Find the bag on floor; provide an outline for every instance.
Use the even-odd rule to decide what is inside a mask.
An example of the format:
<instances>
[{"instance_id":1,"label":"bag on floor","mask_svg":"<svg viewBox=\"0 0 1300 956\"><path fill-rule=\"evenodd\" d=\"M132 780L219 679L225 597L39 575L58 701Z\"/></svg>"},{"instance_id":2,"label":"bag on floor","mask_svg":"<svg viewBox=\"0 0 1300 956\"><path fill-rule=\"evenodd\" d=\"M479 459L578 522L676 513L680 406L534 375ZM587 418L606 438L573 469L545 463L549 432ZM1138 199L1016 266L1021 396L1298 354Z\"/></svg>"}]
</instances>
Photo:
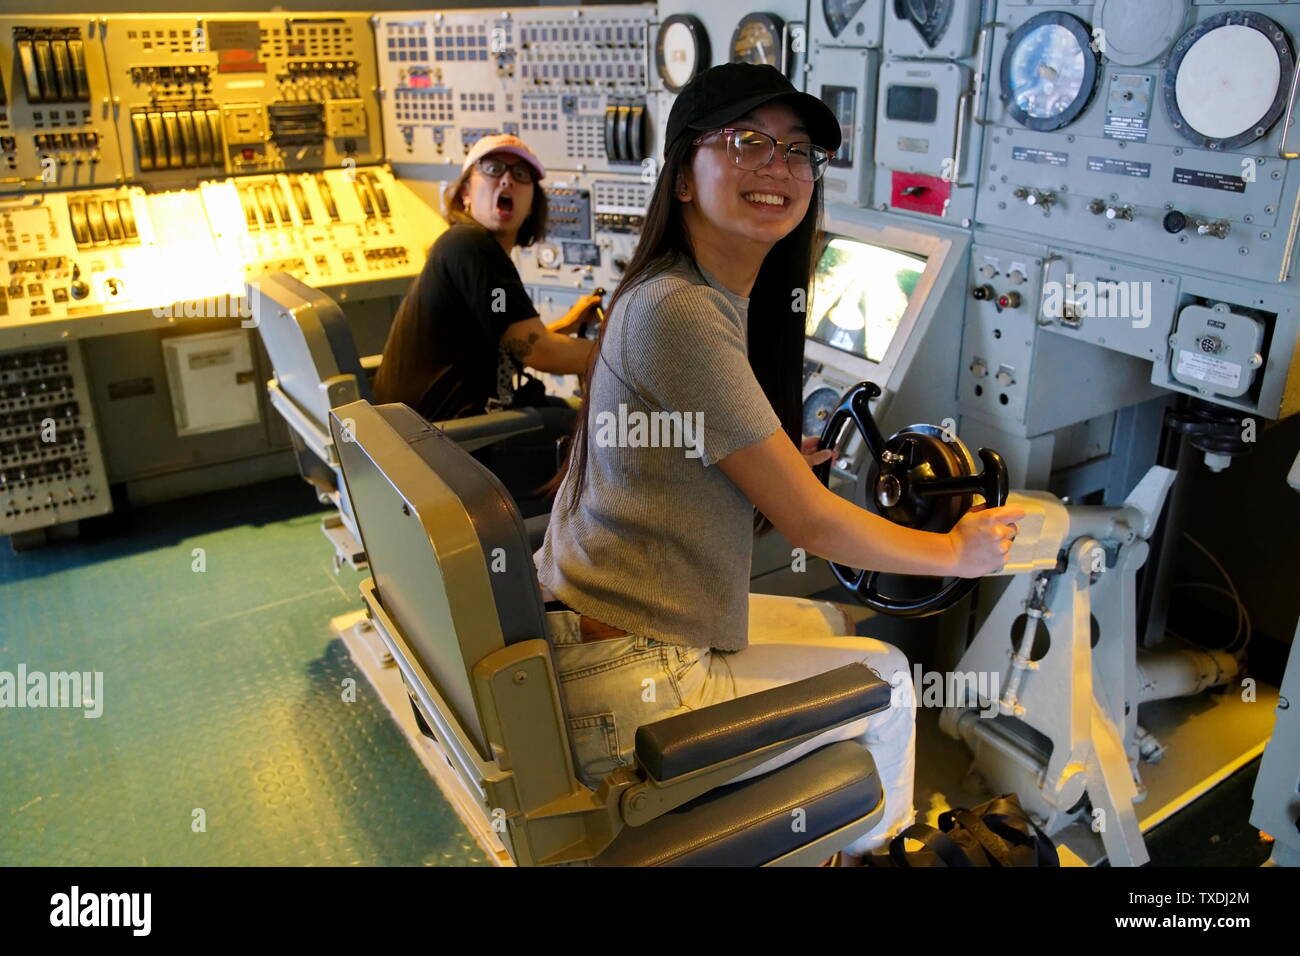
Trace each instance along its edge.
<instances>
[{"instance_id":1,"label":"bag on floor","mask_svg":"<svg viewBox=\"0 0 1300 956\"><path fill-rule=\"evenodd\" d=\"M911 867L937 866L962 867L1059 867L1059 859L1054 844L1028 816L1020 805L1016 794L1009 792L977 806L973 810L953 809L940 815L938 829L925 824L914 824L890 842L888 854L871 854L864 861L867 865ZM923 849L909 852L904 849L906 839L915 839L924 845Z\"/></svg>"}]
</instances>

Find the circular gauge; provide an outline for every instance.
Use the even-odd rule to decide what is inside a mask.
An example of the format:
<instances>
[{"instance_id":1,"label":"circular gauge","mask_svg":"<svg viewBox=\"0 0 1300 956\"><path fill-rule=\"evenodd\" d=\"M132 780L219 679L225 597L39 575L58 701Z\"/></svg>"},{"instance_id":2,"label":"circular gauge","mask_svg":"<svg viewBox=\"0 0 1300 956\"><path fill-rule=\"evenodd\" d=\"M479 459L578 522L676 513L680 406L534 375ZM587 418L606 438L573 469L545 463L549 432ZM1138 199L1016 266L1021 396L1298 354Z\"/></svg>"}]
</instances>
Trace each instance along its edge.
<instances>
[{"instance_id":1,"label":"circular gauge","mask_svg":"<svg viewBox=\"0 0 1300 956\"><path fill-rule=\"evenodd\" d=\"M911 21L929 48L934 48L947 30L953 14L953 0L894 0L895 14L899 19L906 19Z\"/></svg>"},{"instance_id":2,"label":"circular gauge","mask_svg":"<svg viewBox=\"0 0 1300 956\"><path fill-rule=\"evenodd\" d=\"M1190 0L1099 0L1094 12L1094 20L1097 30L1098 45L1107 59L1116 64L1130 66L1146 64L1164 55L1181 31L1186 19Z\"/></svg>"},{"instance_id":3,"label":"circular gauge","mask_svg":"<svg viewBox=\"0 0 1300 956\"><path fill-rule=\"evenodd\" d=\"M1288 84L1296 66L1287 35L1276 22L1258 13L1229 11L1205 19L1184 34L1173 47L1163 81L1164 101L1173 125L1186 138L1204 148L1215 150L1235 150L1263 137L1284 112Z\"/></svg>"},{"instance_id":4,"label":"circular gauge","mask_svg":"<svg viewBox=\"0 0 1300 956\"><path fill-rule=\"evenodd\" d=\"M661 25L656 42L656 59L659 76L668 92L676 94L696 76L710 65L710 51L707 33L701 22L693 15L675 14L666 18Z\"/></svg>"},{"instance_id":5,"label":"circular gauge","mask_svg":"<svg viewBox=\"0 0 1300 956\"><path fill-rule=\"evenodd\" d=\"M559 267L561 257L560 251L556 246L549 244L543 244L538 247L536 255L539 266L550 269Z\"/></svg>"},{"instance_id":6,"label":"circular gauge","mask_svg":"<svg viewBox=\"0 0 1300 956\"><path fill-rule=\"evenodd\" d=\"M824 18L832 37L838 37L864 4L866 0L822 0Z\"/></svg>"},{"instance_id":7,"label":"circular gauge","mask_svg":"<svg viewBox=\"0 0 1300 956\"><path fill-rule=\"evenodd\" d=\"M786 66L783 45L784 22L779 18L765 13L752 13L741 19L733 35L731 46L731 62L738 62L770 65L781 70Z\"/></svg>"},{"instance_id":8,"label":"circular gauge","mask_svg":"<svg viewBox=\"0 0 1300 956\"><path fill-rule=\"evenodd\" d=\"M1010 35L1001 65L1002 96L1009 112L1022 126L1039 131L1050 131L1066 127L1082 113L1093 95L1099 73L1098 55L1091 45L1091 37L1085 24L1072 15L1056 12L1044 12L1032 17Z\"/></svg>"},{"instance_id":9,"label":"circular gauge","mask_svg":"<svg viewBox=\"0 0 1300 956\"><path fill-rule=\"evenodd\" d=\"M803 403L803 434L819 436L823 433L825 426L838 404L840 396L836 390L828 387L822 387L810 393Z\"/></svg>"}]
</instances>

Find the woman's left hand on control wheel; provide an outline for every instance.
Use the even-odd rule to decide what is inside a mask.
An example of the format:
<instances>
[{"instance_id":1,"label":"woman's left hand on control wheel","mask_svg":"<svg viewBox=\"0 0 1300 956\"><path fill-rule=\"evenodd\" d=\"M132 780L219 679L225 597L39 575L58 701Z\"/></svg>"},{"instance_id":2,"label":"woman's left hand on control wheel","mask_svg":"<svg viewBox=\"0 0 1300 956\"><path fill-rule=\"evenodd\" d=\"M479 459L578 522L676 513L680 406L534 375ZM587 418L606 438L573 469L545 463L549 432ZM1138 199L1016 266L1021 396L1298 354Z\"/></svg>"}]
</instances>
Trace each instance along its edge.
<instances>
[{"instance_id":1,"label":"woman's left hand on control wheel","mask_svg":"<svg viewBox=\"0 0 1300 956\"><path fill-rule=\"evenodd\" d=\"M810 467L815 467L825 461L835 459L837 452L833 449L817 450L821 439L817 436L807 436L801 440L801 452Z\"/></svg>"}]
</instances>

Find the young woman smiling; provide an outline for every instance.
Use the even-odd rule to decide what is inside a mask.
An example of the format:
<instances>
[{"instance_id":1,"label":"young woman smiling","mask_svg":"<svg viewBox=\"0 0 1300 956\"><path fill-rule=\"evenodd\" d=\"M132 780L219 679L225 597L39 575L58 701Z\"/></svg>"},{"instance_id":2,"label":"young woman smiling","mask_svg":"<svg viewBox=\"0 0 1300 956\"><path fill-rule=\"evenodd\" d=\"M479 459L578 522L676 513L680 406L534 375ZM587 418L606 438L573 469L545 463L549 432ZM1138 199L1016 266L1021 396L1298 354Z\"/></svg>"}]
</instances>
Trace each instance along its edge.
<instances>
[{"instance_id":1,"label":"young woman smiling","mask_svg":"<svg viewBox=\"0 0 1300 956\"><path fill-rule=\"evenodd\" d=\"M872 752L886 792L886 813L878 826L848 849L853 860L889 840L913 821L914 705L906 657L887 643L849 635L848 622L809 601L748 595L754 529L773 525L796 546L846 565L904 574L974 577L1000 569L1022 511L1006 508L971 511L947 535L914 531L859 508L820 485L810 467L830 455L799 443L804 320L820 238L821 176L840 140L840 126L828 106L796 89L773 67L731 63L703 72L678 95L668 120L664 162L639 243L601 334L545 543L536 556L540 581L555 603L548 607L558 673L584 782L593 786L617 764L630 762L638 725L805 678L854 662L865 662L895 687L891 709L824 734L736 779L757 776L836 740L857 739ZM702 413L701 455L688 457L681 448L615 447L590 440L591 417L622 405L648 412Z\"/></svg>"}]
</instances>

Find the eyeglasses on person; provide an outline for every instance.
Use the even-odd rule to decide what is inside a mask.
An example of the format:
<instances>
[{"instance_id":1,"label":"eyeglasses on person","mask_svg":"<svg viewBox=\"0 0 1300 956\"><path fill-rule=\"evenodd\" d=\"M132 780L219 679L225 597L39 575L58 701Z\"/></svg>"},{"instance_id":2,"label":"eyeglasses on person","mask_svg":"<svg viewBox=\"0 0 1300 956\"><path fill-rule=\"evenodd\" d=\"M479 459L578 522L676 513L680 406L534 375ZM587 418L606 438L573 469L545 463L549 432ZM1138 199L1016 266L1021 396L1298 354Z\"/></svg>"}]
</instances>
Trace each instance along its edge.
<instances>
[{"instance_id":1,"label":"eyeglasses on person","mask_svg":"<svg viewBox=\"0 0 1300 956\"><path fill-rule=\"evenodd\" d=\"M522 184L527 184L535 182L535 173L532 167L524 162L509 164L494 157L484 157L477 161L477 169L486 176L494 179L499 178L508 170L515 181Z\"/></svg>"},{"instance_id":2,"label":"eyeglasses on person","mask_svg":"<svg viewBox=\"0 0 1300 956\"><path fill-rule=\"evenodd\" d=\"M822 177L835 152L808 142L785 143L761 131L737 128L722 128L704 134L694 140L693 145L698 145L718 134L725 134L728 155L738 167L752 171L764 168L772 159L777 145L783 146L783 157L794 178L812 183Z\"/></svg>"}]
</instances>

